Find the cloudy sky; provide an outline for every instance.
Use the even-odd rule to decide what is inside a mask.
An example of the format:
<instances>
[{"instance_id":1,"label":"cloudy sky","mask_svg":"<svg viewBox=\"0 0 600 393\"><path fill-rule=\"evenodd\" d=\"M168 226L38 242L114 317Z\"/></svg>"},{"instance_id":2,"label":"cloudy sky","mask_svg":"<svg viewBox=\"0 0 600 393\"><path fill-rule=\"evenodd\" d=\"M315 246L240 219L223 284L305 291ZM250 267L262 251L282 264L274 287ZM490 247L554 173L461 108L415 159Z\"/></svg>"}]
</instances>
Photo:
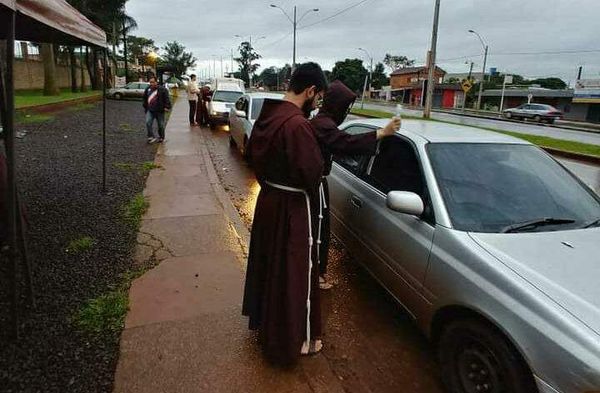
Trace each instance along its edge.
<instances>
[{"instance_id":1,"label":"cloudy sky","mask_svg":"<svg viewBox=\"0 0 600 393\"><path fill-rule=\"evenodd\" d=\"M230 67L230 51L242 41L234 36L252 37L254 46L263 57L259 62L262 67L292 63L292 24L280 10L269 6L273 2L292 16L294 4L298 7L298 18L312 8L319 8L319 12L309 12L298 25L297 62L317 61L326 69L331 69L337 60L368 57L356 48L366 48L377 63L387 53L408 56L423 64L430 45L434 0L148 0L129 0L128 11L138 22L139 28L134 34L153 38L160 45L175 40L184 44L199 60L196 72L204 74L214 58L220 73L221 55L224 60L224 71ZM438 64L449 72L468 72L468 60L475 62L475 69L482 69L483 51L479 38L467 31L472 29L480 33L490 48L488 66L503 72L517 73L530 78L556 76L574 84L579 65L584 67L583 78L600 79L600 0L442 0L438 46Z\"/></svg>"}]
</instances>

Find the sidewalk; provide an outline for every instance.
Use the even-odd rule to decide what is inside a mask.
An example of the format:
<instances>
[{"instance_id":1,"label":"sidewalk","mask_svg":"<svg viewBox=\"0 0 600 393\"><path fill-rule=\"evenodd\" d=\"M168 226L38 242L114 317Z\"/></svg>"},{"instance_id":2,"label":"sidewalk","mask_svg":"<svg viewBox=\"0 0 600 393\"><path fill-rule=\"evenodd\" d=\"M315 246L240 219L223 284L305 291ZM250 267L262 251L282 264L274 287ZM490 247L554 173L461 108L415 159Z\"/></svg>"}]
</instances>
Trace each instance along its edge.
<instances>
[{"instance_id":1,"label":"sidewalk","mask_svg":"<svg viewBox=\"0 0 600 393\"><path fill-rule=\"evenodd\" d=\"M269 365L263 359L253 333L247 329L247 320L241 313L246 250L249 235L216 175L202 134L210 131L188 125L186 100L183 96L174 107L166 131L167 142L159 149L155 161L162 167L151 172L144 192L151 205L142 222L136 259L140 263L153 257L161 261L159 265L135 281L130 289L130 308L121 340L121 353L115 377L114 393L235 392L344 392L323 355L303 359L294 370L282 370Z\"/></svg>"}]
</instances>

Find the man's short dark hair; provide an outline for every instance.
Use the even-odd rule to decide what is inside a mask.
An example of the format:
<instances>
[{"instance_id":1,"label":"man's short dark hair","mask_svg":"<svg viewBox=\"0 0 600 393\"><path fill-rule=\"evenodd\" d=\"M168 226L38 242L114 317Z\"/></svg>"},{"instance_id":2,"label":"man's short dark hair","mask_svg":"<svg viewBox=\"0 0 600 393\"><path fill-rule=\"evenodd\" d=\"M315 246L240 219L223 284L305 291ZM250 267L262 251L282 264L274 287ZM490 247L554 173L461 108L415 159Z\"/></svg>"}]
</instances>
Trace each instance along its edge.
<instances>
[{"instance_id":1,"label":"man's short dark hair","mask_svg":"<svg viewBox=\"0 0 600 393\"><path fill-rule=\"evenodd\" d=\"M190 77L192 79L196 78L196 75L195 74L191 74Z\"/></svg>"},{"instance_id":2,"label":"man's short dark hair","mask_svg":"<svg viewBox=\"0 0 600 393\"><path fill-rule=\"evenodd\" d=\"M297 65L291 77L288 90L297 94L301 93L312 86L316 87L317 92L325 91L327 87L327 80L320 66L312 61L304 64Z\"/></svg>"},{"instance_id":3,"label":"man's short dark hair","mask_svg":"<svg viewBox=\"0 0 600 393\"><path fill-rule=\"evenodd\" d=\"M157 79L156 77L150 77L149 80L150 83L153 79L156 83Z\"/></svg>"}]
</instances>

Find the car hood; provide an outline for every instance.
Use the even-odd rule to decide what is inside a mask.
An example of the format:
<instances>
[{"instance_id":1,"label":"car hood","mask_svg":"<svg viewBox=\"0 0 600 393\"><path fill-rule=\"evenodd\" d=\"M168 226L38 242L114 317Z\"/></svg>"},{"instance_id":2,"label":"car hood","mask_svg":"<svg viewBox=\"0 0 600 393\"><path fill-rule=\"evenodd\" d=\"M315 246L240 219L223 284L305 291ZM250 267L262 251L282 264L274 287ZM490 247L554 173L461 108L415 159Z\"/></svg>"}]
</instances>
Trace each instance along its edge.
<instances>
[{"instance_id":1,"label":"car hood","mask_svg":"<svg viewBox=\"0 0 600 393\"><path fill-rule=\"evenodd\" d=\"M234 108L234 103L223 102L219 101L212 101L211 104L213 110L221 112L229 112L229 111L233 106Z\"/></svg>"},{"instance_id":2,"label":"car hood","mask_svg":"<svg viewBox=\"0 0 600 393\"><path fill-rule=\"evenodd\" d=\"M469 233L472 239L516 273L598 334L600 334L600 286L597 280L600 276L600 227L578 230L548 232L508 234Z\"/></svg>"}]
</instances>

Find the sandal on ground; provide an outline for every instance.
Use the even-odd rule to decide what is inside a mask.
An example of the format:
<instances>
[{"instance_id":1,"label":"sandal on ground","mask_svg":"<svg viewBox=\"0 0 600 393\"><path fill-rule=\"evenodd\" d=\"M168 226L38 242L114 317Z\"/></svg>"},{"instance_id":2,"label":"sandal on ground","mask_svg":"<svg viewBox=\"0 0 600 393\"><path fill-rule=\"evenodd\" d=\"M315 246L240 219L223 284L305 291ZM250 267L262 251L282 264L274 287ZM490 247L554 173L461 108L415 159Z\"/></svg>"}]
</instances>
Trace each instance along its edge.
<instances>
[{"instance_id":1,"label":"sandal on ground","mask_svg":"<svg viewBox=\"0 0 600 393\"><path fill-rule=\"evenodd\" d=\"M323 347L323 343L322 340L318 339L316 340L310 340L310 343L304 342L301 349L301 355L313 355L317 354L322 351Z\"/></svg>"},{"instance_id":2,"label":"sandal on ground","mask_svg":"<svg viewBox=\"0 0 600 393\"><path fill-rule=\"evenodd\" d=\"M322 290L328 290L333 288L333 284L327 281L323 276L319 276L319 288Z\"/></svg>"}]
</instances>

